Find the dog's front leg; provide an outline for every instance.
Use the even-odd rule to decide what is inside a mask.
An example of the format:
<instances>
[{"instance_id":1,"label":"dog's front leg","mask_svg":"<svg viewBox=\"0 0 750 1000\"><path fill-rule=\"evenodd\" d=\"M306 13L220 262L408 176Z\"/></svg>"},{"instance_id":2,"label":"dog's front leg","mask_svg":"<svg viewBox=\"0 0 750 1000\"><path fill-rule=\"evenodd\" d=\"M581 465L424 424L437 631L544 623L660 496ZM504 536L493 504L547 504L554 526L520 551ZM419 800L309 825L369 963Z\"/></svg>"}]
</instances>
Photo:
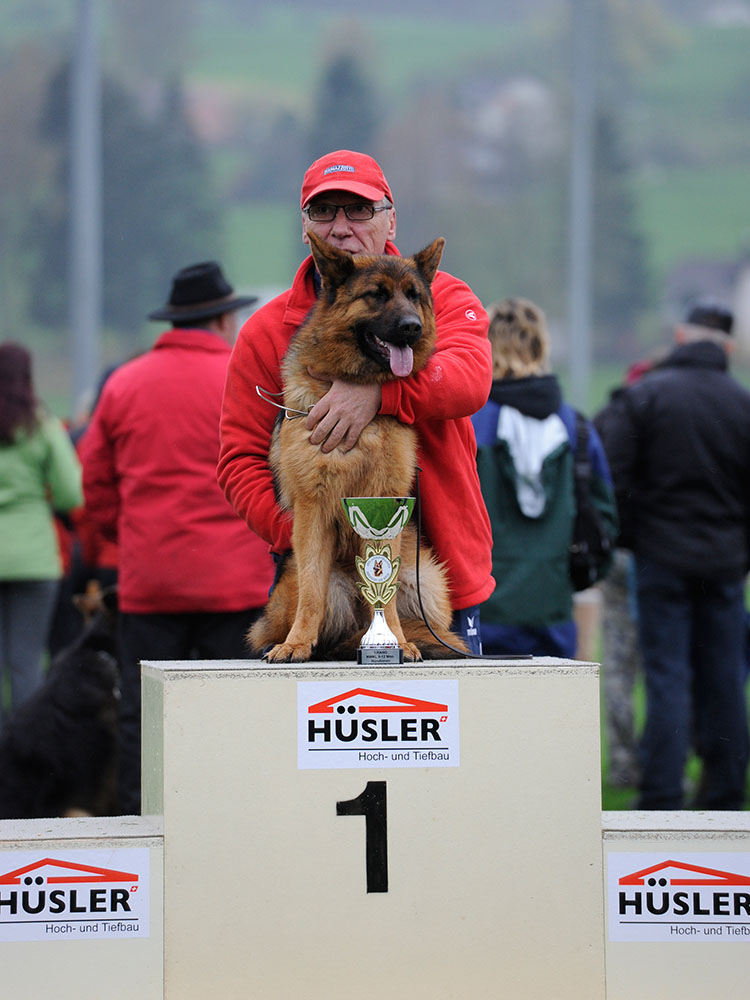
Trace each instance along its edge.
<instances>
[{"instance_id":1,"label":"dog's front leg","mask_svg":"<svg viewBox=\"0 0 750 1000\"><path fill-rule=\"evenodd\" d=\"M326 609L326 601L333 559L333 530L314 505L308 505L303 513L295 510L293 545L298 576L298 603L294 622L284 642L276 645L264 655L264 659L270 662L304 662L310 660L313 648L318 640Z\"/></svg>"},{"instance_id":2,"label":"dog's front leg","mask_svg":"<svg viewBox=\"0 0 750 1000\"><path fill-rule=\"evenodd\" d=\"M412 642L406 639L400 621L396 605L395 597L384 609L384 614L388 625L398 641L400 647L403 649L405 662L414 662L422 660L422 656L417 646Z\"/></svg>"},{"instance_id":3,"label":"dog's front leg","mask_svg":"<svg viewBox=\"0 0 750 1000\"><path fill-rule=\"evenodd\" d=\"M397 607L397 600L395 596L384 608L384 614L386 622L396 638L404 653L404 660L408 662L421 661L422 657L418 647L413 643L407 640L403 632ZM390 542L392 555L394 559L401 554L401 536L399 535Z\"/></svg>"}]
</instances>

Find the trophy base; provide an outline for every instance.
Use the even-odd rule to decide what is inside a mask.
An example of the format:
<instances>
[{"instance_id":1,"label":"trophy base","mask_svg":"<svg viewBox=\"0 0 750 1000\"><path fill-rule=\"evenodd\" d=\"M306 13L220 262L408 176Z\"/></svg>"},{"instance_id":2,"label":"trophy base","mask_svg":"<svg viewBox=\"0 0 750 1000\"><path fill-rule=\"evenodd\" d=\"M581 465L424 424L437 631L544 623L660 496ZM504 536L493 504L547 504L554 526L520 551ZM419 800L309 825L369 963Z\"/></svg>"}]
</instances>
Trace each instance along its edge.
<instances>
[{"instance_id":1,"label":"trophy base","mask_svg":"<svg viewBox=\"0 0 750 1000\"><path fill-rule=\"evenodd\" d=\"M399 646L397 638L386 623L382 606L373 608L373 617L370 627L362 638L357 654L357 664L372 665L403 664L403 649Z\"/></svg>"},{"instance_id":2,"label":"trophy base","mask_svg":"<svg viewBox=\"0 0 750 1000\"><path fill-rule=\"evenodd\" d=\"M400 647L384 646L368 646L363 648L359 648L357 652L357 663L363 665L398 665L403 664L404 660L403 651Z\"/></svg>"}]
</instances>

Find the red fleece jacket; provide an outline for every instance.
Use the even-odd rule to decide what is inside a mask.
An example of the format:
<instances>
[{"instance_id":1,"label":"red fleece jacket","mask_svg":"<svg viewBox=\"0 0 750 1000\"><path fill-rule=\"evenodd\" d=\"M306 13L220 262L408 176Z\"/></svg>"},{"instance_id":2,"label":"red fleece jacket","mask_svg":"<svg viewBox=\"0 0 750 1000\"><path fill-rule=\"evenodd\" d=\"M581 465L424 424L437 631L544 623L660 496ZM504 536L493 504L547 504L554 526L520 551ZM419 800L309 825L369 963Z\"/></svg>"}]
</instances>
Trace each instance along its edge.
<instances>
[{"instance_id":1,"label":"red fleece jacket","mask_svg":"<svg viewBox=\"0 0 750 1000\"><path fill-rule=\"evenodd\" d=\"M437 321L437 347L425 368L416 375L383 383L381 412L413 426L418 431L423 530L447 570L454 609L473 606L486 600L495 587L491 572L491 530L477 475L475 438L470 418L487 400L492 379L491 351L487 336L488 320L482 305L466 284L440 270L431 285ZM316 300L311 256L301 264L292 287L254 313L241 328L229 365L221 421L221 447L217 478L238 514L278 553L291 548L292 518L278 506L267 456L273 426L279 411L257 395L256 385L270 393L281 393L280 364L290 341ZM395 246L388 242L386 253L399 254Z\"/></svg>"},{"instance_id":2,"label":"red fleece jacket","mask_svg":"<svg viewBox=\"0 0 750 1000\"><path fill-rule=\"evenodd\" d=\"M119 543L119 603L125 613L229 612L264 606L273 577L273 564L266 545L231 509L216 480L221 399L231 347L217 335L208 331L174 329L163 334L151 350L118 368L107 381L88 428L80 442L86 511L104 533Z\"/></svg>"}]
</instances>

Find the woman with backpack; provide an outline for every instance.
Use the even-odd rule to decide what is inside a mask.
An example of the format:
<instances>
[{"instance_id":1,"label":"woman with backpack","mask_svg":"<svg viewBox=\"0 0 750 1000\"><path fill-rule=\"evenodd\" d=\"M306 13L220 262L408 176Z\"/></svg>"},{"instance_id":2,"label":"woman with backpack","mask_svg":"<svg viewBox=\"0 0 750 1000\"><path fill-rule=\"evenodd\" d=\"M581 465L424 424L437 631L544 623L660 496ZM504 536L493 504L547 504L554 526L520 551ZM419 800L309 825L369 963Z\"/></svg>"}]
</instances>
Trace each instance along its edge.
<instances>
[{"instance_id":1,"label":"woman with backpack","mask_svg":"<svg viewBox=\"0 0 750 1000\"><path fill-rule=\"evenodd\" d=\"M608 568L609 553L617 534L616 506L606 457L594 427L565 402L556 376L548 372L549 337L545 315L539 307L522 298L510 298L489 306L489 333L493 354L494 379L487 404L472 418L477 439L479 476L493 531L493 574L498 587L481 609L483 652L488 655L519 654L573 658L576 652L577 632L573 616L573 593L595 582ZM585 528L591 535L586 553L574 547L574 539L584 543ZM580 580L576 561L580 558L584 571ZM576 466L585 470L576 483ZM580 455L576 453L579 439L584 446Z\"/></svg>"}]
</instances>

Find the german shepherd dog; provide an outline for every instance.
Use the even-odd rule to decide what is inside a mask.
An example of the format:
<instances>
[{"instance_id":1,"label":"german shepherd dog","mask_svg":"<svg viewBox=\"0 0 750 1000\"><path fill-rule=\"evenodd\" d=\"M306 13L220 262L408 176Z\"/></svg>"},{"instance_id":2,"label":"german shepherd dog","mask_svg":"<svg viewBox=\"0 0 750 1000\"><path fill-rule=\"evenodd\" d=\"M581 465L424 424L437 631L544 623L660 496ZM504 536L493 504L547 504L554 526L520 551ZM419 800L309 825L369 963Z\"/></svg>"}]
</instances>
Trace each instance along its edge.
<instances>
[{"instance_id":1,"label":"german shepherd dog","mask_svg":"<svg viewBox=\"0 0 750 1000\"><path fill-rule=\"evenodd\" d=\"M293 550L286 558L264 613L248 633L249 646L270 662L301 662L316 659L352 659L373 614L358 592L355 556L364 553L365 542L349 526L340 499L350 496L406 496L411 494L415 473L417 438L415 430L390 416L377 416L363 431L355 448L345 453L337 449L327 454L309 443L310 433L293 411L307 412L327 391L324 383L309 374L309 370L358 384L381 383L422 370L435 347L436 333L430 286L438 267L445 240L438 239L413 257L347 254L309 234L312 254L322 281L321 295L292 341L281 366L287 419L278 419L268 455L281 505L293 513ZM412 521L391 544L392 554L401 556L398 597L385 606L385 619L404 651L404 661L419 661L423 654L440 659L455 655L434 639L421 618L416 587L417 537ZM419 553L420 592L426 617L441 640L460 650L466 648L460 638L449 631L452 614L445 574L427 545Z\"/></svg>"}]
</instances>

